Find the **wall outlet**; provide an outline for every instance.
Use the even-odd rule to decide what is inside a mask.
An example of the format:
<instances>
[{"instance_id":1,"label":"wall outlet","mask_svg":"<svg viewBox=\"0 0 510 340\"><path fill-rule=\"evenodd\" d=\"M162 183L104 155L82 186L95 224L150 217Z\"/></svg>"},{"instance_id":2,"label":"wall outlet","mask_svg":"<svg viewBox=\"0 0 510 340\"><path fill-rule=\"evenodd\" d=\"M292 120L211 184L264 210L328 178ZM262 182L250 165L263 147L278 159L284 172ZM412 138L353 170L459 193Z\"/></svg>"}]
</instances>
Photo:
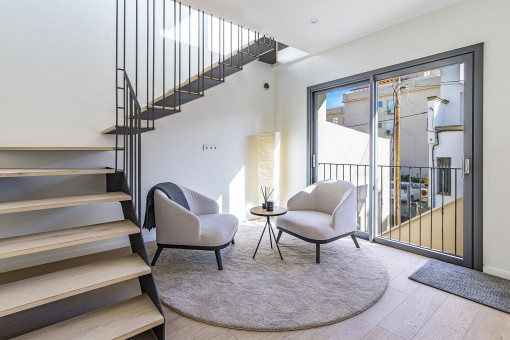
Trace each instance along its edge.
<instances>
[{"instance_id":1,"label":"wall outlet","mask_svg":"<svg viewBox=\"0 0 510 340\"><path fill-rule=\"evenodd\" d=\"M217 150L217 146L214 144L203 144L203 151L215 151Z\"/></svg>"}]
</instances>

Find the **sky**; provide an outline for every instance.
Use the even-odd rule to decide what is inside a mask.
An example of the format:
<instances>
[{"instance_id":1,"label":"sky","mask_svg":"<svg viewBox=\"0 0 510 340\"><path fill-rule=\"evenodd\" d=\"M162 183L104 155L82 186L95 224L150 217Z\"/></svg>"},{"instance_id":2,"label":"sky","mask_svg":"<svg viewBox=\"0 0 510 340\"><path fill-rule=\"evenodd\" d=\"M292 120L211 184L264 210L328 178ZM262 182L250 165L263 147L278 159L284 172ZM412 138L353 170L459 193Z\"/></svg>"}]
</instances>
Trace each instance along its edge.
<instances>
[{"instance_id":1,"label":"sky","mask_svg":"<svg viewBox=\"0 0 510 340\"><path fill-rule=\"evenodd\" d=\"M326 93L326 108L329 109L340 107L344 107L343 100L343 94L351 90L351 88L347 88L349 89L343 89L336 91Z\"/></svg>"}]
</instances>

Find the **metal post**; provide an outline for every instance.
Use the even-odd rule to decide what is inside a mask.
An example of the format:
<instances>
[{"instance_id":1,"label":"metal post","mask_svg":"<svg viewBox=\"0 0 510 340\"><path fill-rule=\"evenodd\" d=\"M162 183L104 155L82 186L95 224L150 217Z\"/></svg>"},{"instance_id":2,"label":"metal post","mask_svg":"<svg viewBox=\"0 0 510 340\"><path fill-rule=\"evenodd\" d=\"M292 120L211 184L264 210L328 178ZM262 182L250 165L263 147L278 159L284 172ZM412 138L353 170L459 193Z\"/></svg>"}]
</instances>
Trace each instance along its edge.
<instances>
[{"instance_id":1,"label":"metal post","mask_svg":"<svg viewBox=\"0 0 510 340\"><path fill-rule=\"evenodd\" d=\"M191 93L191 6L188 6L188 23L189 21L188 30L188 56L188 82L188 92Z\"/></svg>"},{"instance_id":2,"label":"metal post","mask_svg":"<svg viewBox=\"0 0 510 340\"><path fill-rule=\"evenodd\" d=\"M422 181L422 169L420 166L419 171L419 180L420 188L419 207L420 210L419 215L419 245L422 246L422 239L421 241L422 233L422 219L422 212L421 199Z\"/></svg>"},{"instance_id":3,"label":"metal post","mask_svg":"<svg viewBox=\"0 0 510 340\"><path fill-rule=\"evenodd\" d=\"M455 169L454 171L455 175L455 190L454 201L455 199L454 207L455 211L454 216L454 230L455 238L454 244L455 242L454 249L455 250L454 254L457 255L457 170L459 169Z\"/></svg>"},{"instance_id":4,"label":"metal post","mask_svg":"<svg viewBox=\"0 0 510 340\"><path fill-rule=\"evenodd\" d=\"M162 97L163 109L165 109L165 102L166 86L165 82L166 68L166 63L165 65L166 60L165 56L166 50L165 33L166 35L166 19L165 21L166 15L166 1L162 0L163 9L162 16L162 24L163 28L162 41L163 45L162 58L162 69L163 73L162 78L163 96ZM175 30L175 25L174 27L174 32Z\"/></svg>"},{"instance_id":5,"label":"metal post","mask_svg":"<svg viewBox=\"0 0 510 340\"><path fill-rule=\"evenodd\" d=\"M409 179L408 183L409 183L407 198L408 202L408 212L409 218L408 222L409 238L409 244L411 244L411 201L411 183L412 173L412 169L413 168L409 167Z\"/></svg>"},{"instance_id":6,"label":"metal post","mask_svg":"<svg viewBox=\"0 0 510 340\"><path fill-rule=\"evenodd\" d=\"M135 93L138 94L138 0L136 0L135 4L136 6L135 16L136 20L135 37Z\"/></svg>"},{"instance_id":7,"label":"metal post","mask_svg":"<svg viewBox=\"0 0 510 340\"><path fill-rule=\"evenodd\" d=\"M152 22L153 24L152 29L153 27L152 36L153 34L152 45L153 49L152 54L152 113L153 111L152 118L152 128L154 128L155 112L154 106L155 100L155 0L153 0L153 17ZM148 105L147 108L148 110Z\"/></svg>"},{"instance_id":8,"label":"metal post","mask_svg":"<svg viewBox=\"0 0 510 340\"><path fill-rule=\"evenodd\" d=\"M441 224L442 232L442 252L444 252L444 201L445 183L445 168L441 169L442 175L442 191L441 189L442 195L442 199L441 216L442 226Z\"/></svg>"}]
</instances>

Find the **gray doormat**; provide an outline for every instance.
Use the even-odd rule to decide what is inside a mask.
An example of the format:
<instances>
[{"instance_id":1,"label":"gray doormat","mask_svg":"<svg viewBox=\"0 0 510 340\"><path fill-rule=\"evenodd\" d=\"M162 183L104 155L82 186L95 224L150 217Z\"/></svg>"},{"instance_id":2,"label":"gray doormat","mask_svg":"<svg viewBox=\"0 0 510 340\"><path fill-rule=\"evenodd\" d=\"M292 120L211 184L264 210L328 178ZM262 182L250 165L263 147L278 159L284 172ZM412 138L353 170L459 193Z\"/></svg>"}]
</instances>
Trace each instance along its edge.
<instances>
[{"instance_id":1,"label":"gray doormat","mask_svg":"<svg viewBox=\"0 0 510 340\"><path fill-rule=\"evenodd\" d=\"M433 287L459 296L473 301L505 312L510 314L510 281L505 279L474 270L444 262L433 259L431 259L408 278Z\"/></svg>"}]
</instances>

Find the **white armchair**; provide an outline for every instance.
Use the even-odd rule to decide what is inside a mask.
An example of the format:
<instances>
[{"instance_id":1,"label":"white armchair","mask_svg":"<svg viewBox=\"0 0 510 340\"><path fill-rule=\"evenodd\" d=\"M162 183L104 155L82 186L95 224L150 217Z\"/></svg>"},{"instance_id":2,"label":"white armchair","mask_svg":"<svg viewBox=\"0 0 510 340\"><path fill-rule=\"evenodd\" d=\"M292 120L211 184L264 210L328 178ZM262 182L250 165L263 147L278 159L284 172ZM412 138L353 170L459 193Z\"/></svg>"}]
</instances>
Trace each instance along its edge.
<instances>
[{"instance_id":1,"label":"white armchair","mask_svg":"<svg viewBox=\"0 0 510 340\"><path fill-rule=\"evenodd\" d=\"M276 242L279 242L283 232L287 233L308 242L316 243L316 262L320 264L320 244L332 242L342 237L351 236L357 248L360 247L354 234L356 229L356 216L357 212L356 205L356 196L357 190L351 182L336 180L325 180L314 184L306 188L290 198L287 204L288 214L276 217L276 225L279 232Z\"/></svg>"},{"instance_id":2,"label":"white armchair","mask_svg":"<svg viewBox=\"0 0 510 340\"><path fill-rule=\"evenodd\" d=\"M237 231L239 223L235 216L228 214L220 214L217 202L207 197L185 187L178 186L182 191L190 209L189 211L185 208L168 198L162 191L158 189L154 191L154 208L156 228L156 236L158 248L152 262L153 267L164 248L196 249L197 250L214 250L219 270L223 269L221 258L220 249L227 247L230 243L234 244L234 237Z\"/></svg>"}]
</instances>

